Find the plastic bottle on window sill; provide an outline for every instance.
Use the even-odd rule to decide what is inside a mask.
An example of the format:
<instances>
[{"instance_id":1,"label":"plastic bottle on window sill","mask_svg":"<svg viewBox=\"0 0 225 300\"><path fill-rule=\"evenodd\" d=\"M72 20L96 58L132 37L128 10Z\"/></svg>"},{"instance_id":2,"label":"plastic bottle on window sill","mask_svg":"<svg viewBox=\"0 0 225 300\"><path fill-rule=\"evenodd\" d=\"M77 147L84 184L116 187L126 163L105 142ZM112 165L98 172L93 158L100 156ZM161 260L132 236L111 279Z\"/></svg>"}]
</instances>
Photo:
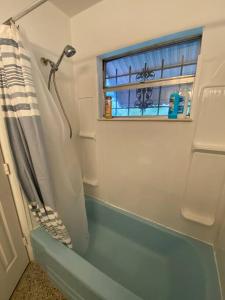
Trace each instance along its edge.
<instances>
[{"instance_id":1,"label":"plastic bottle on window sill","mask_svg":"<svg viewBox=\"0 0 225 300\"><path fill-rule=\"evenodd\" d=\"M181 95L183 96L184 100L183 116L186 117L190 117L190 109L189 105L190 107L191 97L191 93L192 93L190 88L188 87L181 89Z\"/></svg>"},{"instance_id":2,"label":"plastic bottle on window sill","mask_svg":"<svg viewBox=\"0 0 225 300\"><path fill-rule=\"evenodd\" d=\"M184 112L185 98L180 92L179 94L180 98L179 100L178 109L178 113L177 117L179 118L183 118L184 116Z\"/></svg>"},{"instance_id":3,"label":"plastic bottle on window sill","mask_svg":"<svg viewBox=\"0 0 225 300\"><path fill-rule=\"evenodd\" d=\"M110 96L106 96L105 99L105 112L104 117L107 119L111 119L112 117L112 97Z\"/></svg>"},{"instance_id":4,"label":"plastic bottle on window sill","mask_svg":"<svg viewBox=\"0 0 225 300\"><path fill-rule=\"evenodd\" d=\"M171 119L177 119L179 108L180 100L180 96L178 92L175 92L170 95L169 104L168 118Z\"/></svg>"}]
</instances>

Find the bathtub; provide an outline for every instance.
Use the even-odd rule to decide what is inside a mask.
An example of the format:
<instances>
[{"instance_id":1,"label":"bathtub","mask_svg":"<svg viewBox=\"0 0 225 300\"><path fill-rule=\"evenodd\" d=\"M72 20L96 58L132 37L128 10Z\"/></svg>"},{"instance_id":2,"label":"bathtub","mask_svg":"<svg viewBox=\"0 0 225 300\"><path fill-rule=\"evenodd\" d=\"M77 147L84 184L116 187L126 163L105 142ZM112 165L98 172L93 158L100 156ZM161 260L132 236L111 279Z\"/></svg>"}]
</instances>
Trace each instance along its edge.
<instances>
[{"instance_id":1,"label":"bathtub","mask_svg":"<svg viewBox=\"0 0 225 300\"><path fill-rule=\"evenodd\" d=\"M213 248L209 245L187 237L145 220L105 203L86 196L86 204L90 235L90 244L87 253L82 257L52 238L41 227L31 233L35 260L40 263L56 286L63 292L67 299L82 300L92 300L102 299L111 300L217 300L221 299Z\"/></svg>"}]
</instances>

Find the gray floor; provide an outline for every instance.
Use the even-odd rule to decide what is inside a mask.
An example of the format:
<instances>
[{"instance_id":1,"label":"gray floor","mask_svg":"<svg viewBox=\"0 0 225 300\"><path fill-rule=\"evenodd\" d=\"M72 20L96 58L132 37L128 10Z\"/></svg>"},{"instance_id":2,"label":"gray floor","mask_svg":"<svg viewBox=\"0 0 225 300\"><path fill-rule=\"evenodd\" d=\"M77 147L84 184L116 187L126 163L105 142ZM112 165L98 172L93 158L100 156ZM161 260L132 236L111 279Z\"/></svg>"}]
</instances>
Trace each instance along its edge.
<instances>
[{"instance_id":1,"label":"gray floor","mask_svg":"<svg viewBox=\"0 0 225 300\"><path fill-rule=\"evenodd\" d=\"M39 300L43 299L48 300L66 300L66 299L57 288L54 287L48 278L47 274L43 271L39 265L35 263L30 263L25 271L18 284L13 294L9 300Z\"/></svg>"}]
</instances>

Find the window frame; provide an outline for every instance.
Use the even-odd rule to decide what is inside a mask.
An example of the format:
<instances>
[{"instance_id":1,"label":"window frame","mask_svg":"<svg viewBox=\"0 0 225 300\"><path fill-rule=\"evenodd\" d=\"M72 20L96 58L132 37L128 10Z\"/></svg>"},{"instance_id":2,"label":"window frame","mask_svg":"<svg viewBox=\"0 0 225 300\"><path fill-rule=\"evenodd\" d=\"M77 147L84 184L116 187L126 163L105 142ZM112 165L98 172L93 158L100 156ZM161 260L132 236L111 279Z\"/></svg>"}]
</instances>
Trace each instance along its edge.
<instances>
[{"instance_id":1,"label":"window frame","mask_svg":"<svg viewBox=\"0 0 225 300\"><path fill-rule=\"evenodd\" d=\"M149 88L169 86L184 84L193 84L192 90L192 94L191 105L193 101L193 96L194 86L198 65L198 57L196 61L184 63L186 62L181 62L181 63L164 67L163 64L160 67L151 69L151 71L159 71L163 72L164 70L179 67L181 67L181 71L185 66L192 65L196 64L196 71L195 75L183 75L172 77L156 79L142 81L133 83L123 84L107 87L106 84L106 65L107 62L119 59L124 57L131 56L148 51L159 49L163 47L179 44L191 41L200 40L200 48L201 50L202 37L202 33L198 33L193 35L180 38L174 39L164 42L157 43L150 46L142 47L134 50L128 51L118 55L114 55L101 59L102 69L101 84L101 88L103 97L102 106L104 105L105 94L108 92L125 90ZM115 116L111 119L106 120L126 119L130 120L135 119L139 120L140 119L168 120L167 116L163 116L157 115L153 116L149 115L145 116ZM183 120L191 120L191 116L183 116ZM103 115L104 107L99 118L105 120ZM130 76L135 73L128 73L119 76ZM175 121L181 119L174 119Z\"/></svg>"}]
</instances>

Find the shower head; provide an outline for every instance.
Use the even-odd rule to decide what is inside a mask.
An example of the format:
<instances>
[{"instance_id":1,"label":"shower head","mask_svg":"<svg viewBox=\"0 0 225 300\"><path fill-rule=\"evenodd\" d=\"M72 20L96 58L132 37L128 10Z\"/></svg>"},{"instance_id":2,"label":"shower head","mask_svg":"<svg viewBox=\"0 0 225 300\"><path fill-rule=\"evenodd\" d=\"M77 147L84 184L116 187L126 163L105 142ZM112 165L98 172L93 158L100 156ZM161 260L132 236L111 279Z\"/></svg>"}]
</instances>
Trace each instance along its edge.
<instances>
[{"instance_id":1,"label":"shower head","mask_svg":"<svg viewBox=\"0 0 225 300\"><path fill-rule=\"evenodd\" d=\"M70 45L67 45L63 50L57 62L55 64L52 60L42 57L40 59L43 64L47 66L48 65L50 65L51 68L50 71L48 83L48 87L50 90L50 84L52 76L56 71L58 71L59 66L65 54L66 57L72 57L76 52L75 48Z\"/></svg>"},{"instance_id":2,"label":"shower head","mask_svg":"<svg viewBox=\"0 0 225 300\"><path fill-rule=\"evenodd\" d=\"M60 64L65 54L66 57L72 57L76 52L75 48L69 45L67 45L63 50L62 54L61 55L56 63L54 68L55 70L56 71L57 71Z\"/></svg>"},{"instance_id":3,"label":"shower head","mask_svg":"<svg viewBox=\"0 0 225 300\"><path fill-rule=\"evenodd\" d=\"M76 52L75 48L70 45L67 45L63 50L63 51L59 58L57 62L55 63L49 59L47 59L43 57L41 57L41 61L44 65L48 65L48 63L51 67L51 72L53 72L57 71L60 64L65 54L66 57L72 57Z\"/></svg>"},{"instance_id":4,"label":"shower head","mask_svg":"<svg viewBox=\"0 0 225 300\"><path fill-rule=\"evenodd\" d=\"M69 45L67 45L64 49L63 51L66 56L69 57L73 56L76 52L75 48Z\"/></svg>"}]
</instances>

